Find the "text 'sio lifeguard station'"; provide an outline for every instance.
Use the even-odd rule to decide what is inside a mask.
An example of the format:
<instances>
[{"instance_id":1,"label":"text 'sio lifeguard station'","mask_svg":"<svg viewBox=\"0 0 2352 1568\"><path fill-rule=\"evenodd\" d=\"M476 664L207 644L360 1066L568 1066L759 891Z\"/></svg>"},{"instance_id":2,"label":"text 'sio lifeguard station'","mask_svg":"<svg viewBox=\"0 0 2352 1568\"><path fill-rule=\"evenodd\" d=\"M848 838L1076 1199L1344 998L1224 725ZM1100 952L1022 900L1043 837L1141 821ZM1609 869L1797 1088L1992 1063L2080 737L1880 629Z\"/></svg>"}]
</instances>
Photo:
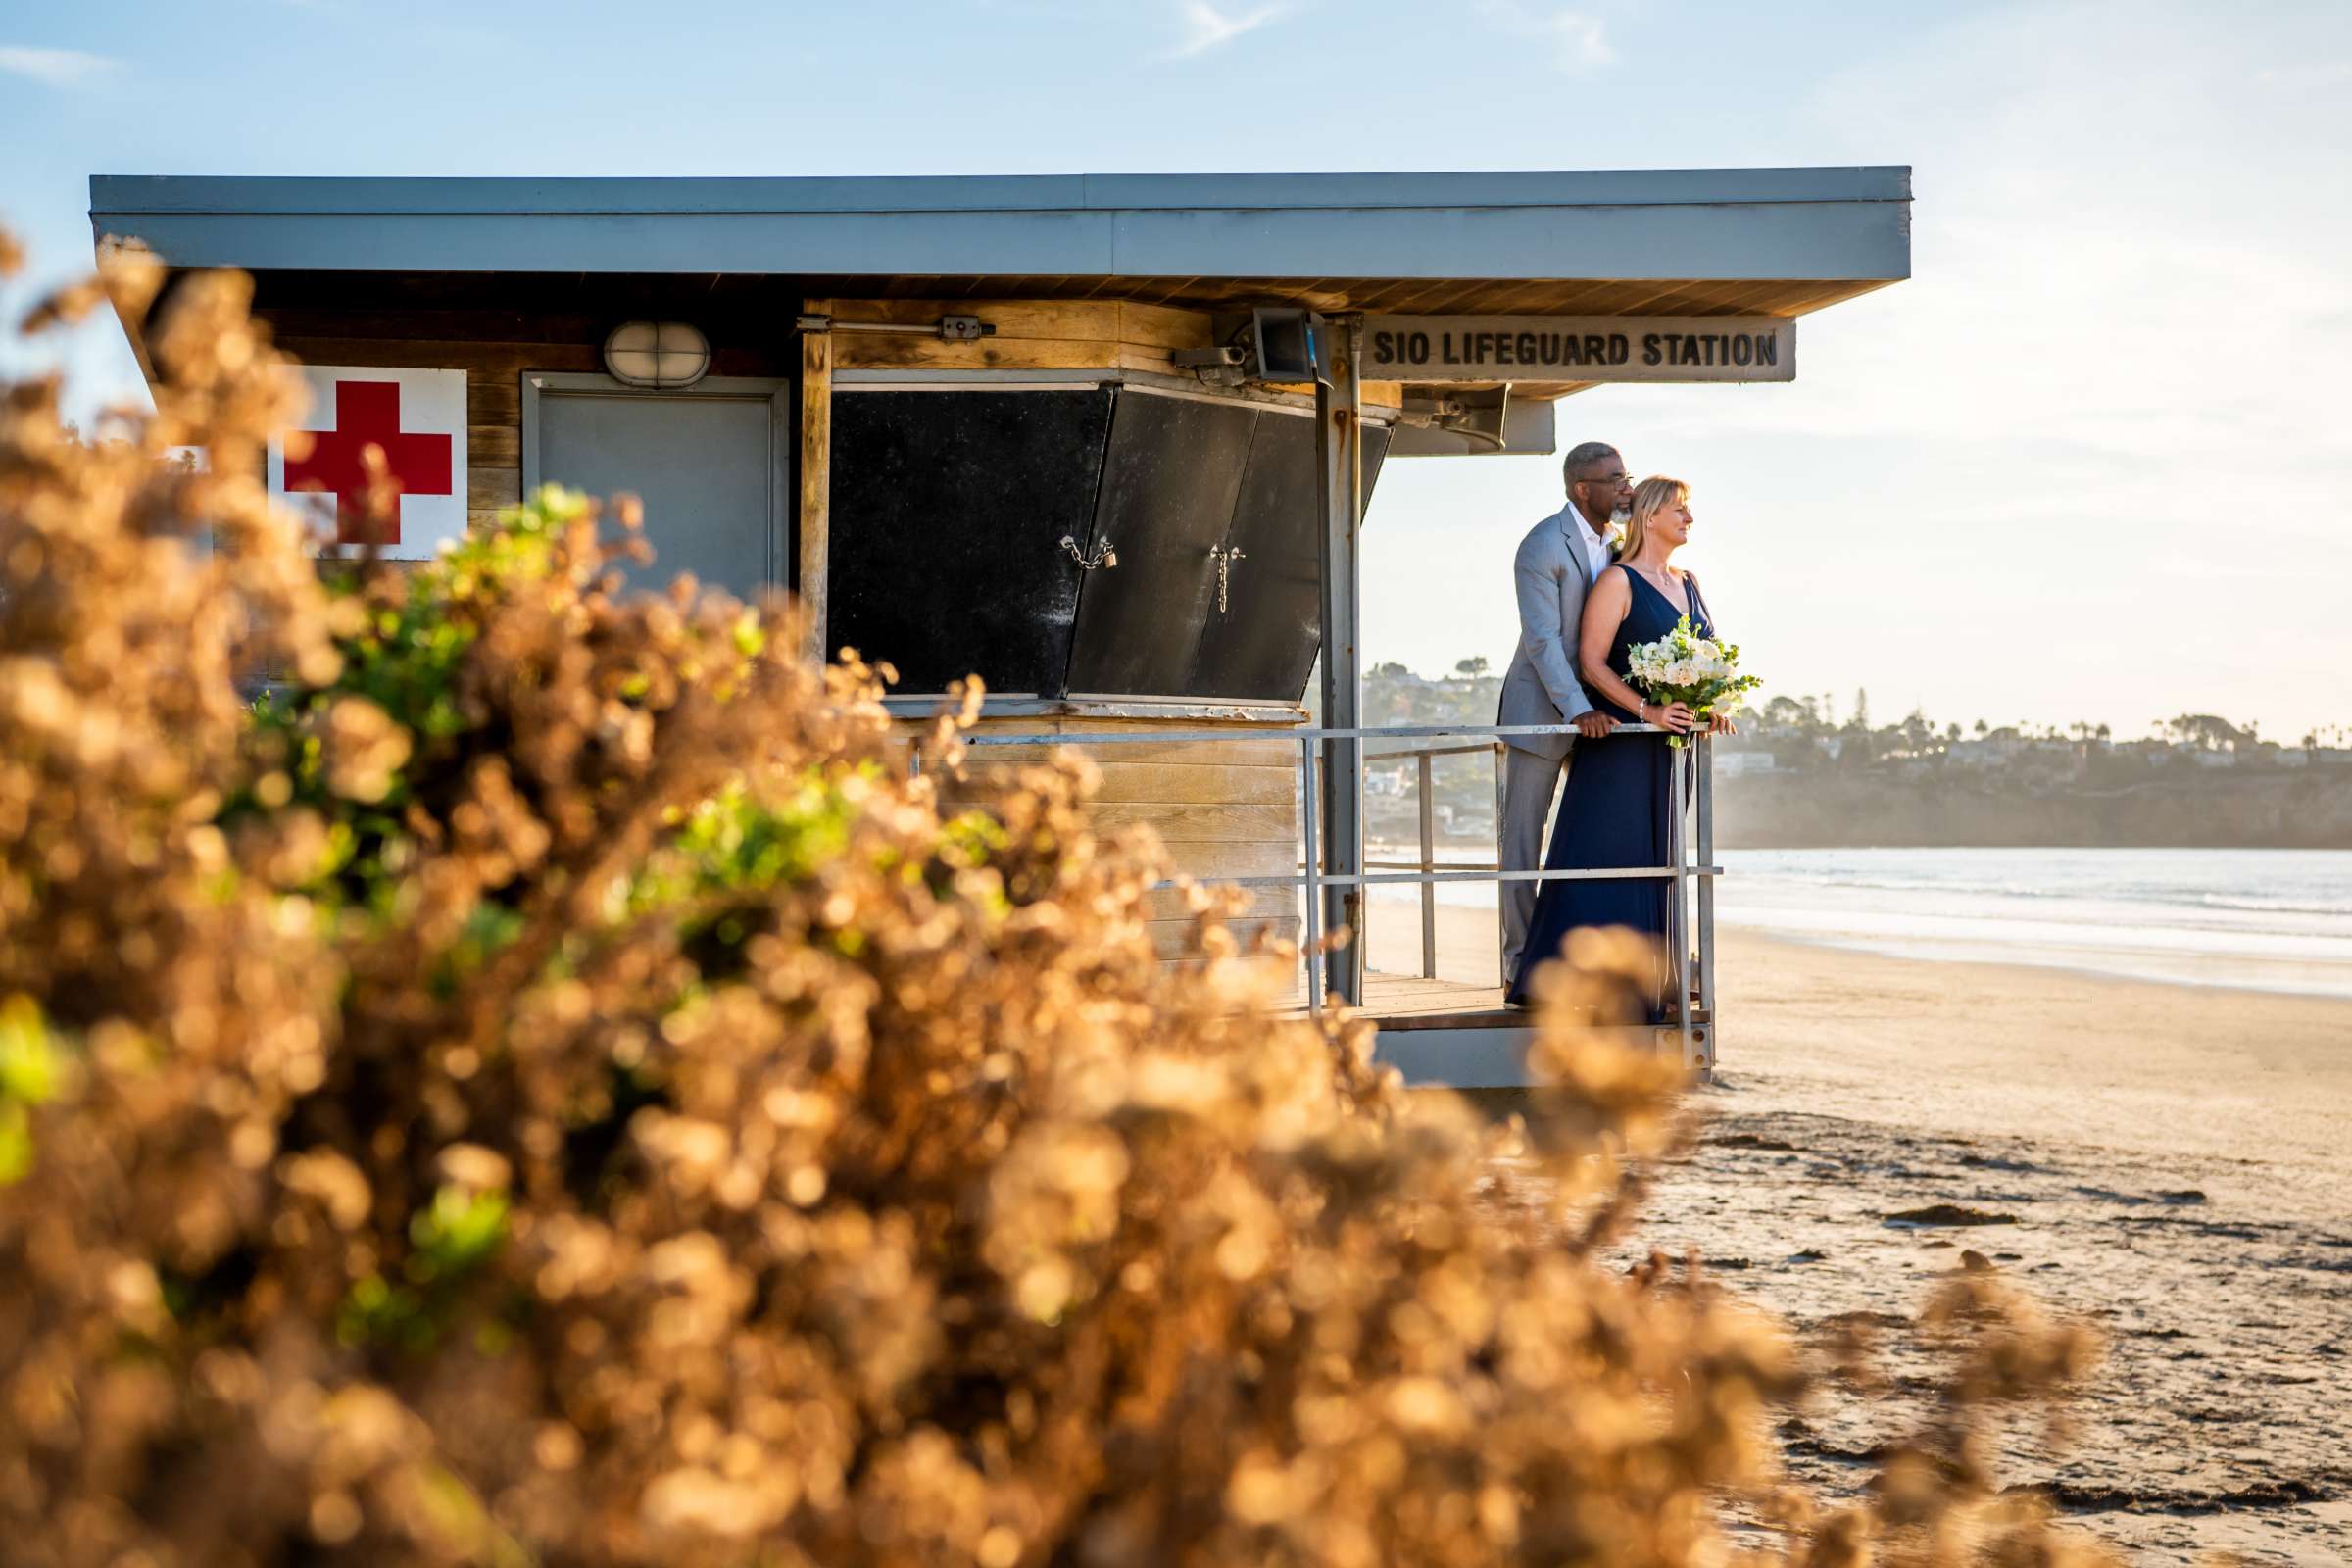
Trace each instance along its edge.
<instances>
[{"instance_id":1,"label":"text 'sio lifeguard station'","mask_svg":"<svg viewBox=\"0 0 2352 1568\"><path fill-rule=\"evenodd\" d=\"M1387 459L1552 451L1555 400L1604 381L1771 381L1795 375L1794 318L1909 275L1909 171L1892 168L1592 172L908 178L600 179L94 177L95 233L144 240L175 268L241 267L257 278L257 311L312 368L316 438L309 455L272 454L270 482L332 522L372 443L405 488L392 556L417 556L543 481L641 496L660 564L745 593L780 582L804 597L821 641L896 664L910 718L967 671L990 688L980 739L1015 746L1083 738L1102 766L1102 820L1152 823L1185 874L1250 887L1252 924L1306 939L1362 922L1366 883L1496 873L1366 870L1361 812L1364 747L1494 746L1496 731L1359 729L1358 519ZM1413 1076L1472 1085L1516 1082L1525 1029L1493 988L1364 973L1361 942L1307 964L1305 999L1361 1002L1382 1018L1381 1051ZM1705 767L1693 793L1697 845L1650 872L1695 894L1696 929L1677 934L1686 1000L1670 1031L1694 1065L1713 1060L1711 843ZM1169 892L1154 926L1175 953L1185 925ZM1320 654L1321 729L1300 706Z\"/></svg>"}]
</instances>

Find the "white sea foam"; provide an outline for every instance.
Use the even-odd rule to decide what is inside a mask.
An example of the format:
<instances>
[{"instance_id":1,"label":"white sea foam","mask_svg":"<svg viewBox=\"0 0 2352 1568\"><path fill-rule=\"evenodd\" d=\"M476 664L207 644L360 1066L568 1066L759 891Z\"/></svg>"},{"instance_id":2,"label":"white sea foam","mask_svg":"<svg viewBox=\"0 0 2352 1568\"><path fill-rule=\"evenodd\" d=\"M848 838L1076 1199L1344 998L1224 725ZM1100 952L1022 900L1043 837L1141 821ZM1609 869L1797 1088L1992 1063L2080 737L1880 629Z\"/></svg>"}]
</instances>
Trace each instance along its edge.
<instances>
[{"instance_id":1,"label":"white sea foam","mask_svg":"<svg viewBox=\"0 0 2352 1568\"><path fill-rule=\"evenodd\" d=\"M2352 997L2352 851L1976 848L1723 852L1718 909L1723 922L1816 943L1913 957L2051 965L2134 978ZM1492 885L1455 884L1439 889L1445 903L1493 907ZM1384 900L1413 899L1413 889L1384 888ZM1476 861L1477 852L1463 850L1445 858Z\"/></svg>"}]
</instances>

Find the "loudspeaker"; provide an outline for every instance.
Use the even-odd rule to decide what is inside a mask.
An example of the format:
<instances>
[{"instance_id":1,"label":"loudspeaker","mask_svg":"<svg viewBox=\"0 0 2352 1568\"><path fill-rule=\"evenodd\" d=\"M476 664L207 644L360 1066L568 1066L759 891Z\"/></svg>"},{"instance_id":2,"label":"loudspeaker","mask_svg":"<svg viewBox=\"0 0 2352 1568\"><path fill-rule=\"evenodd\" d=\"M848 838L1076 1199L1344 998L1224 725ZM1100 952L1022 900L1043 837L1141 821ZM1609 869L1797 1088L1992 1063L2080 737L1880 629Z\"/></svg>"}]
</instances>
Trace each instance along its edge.
<instances>
[{"instance_id":1,"label":"loudspeaker","mask_svg":"<svg viewBox=\"0 0 2352 1568\"><path fill-rule=\"evenodd\" d=\"M1510 450L1514 410L1510 400L1510 385L1434 393L1421 388L1405 397L1398 421L1405 429L1445 433L1453 440L1406 442L1400 448L1401 455L1434 455L1450 452ZM1547 444L1535 450L1550 450Z\"/></svg>"},{"instance_id":2,"label":"loudspeaker","mask_svg":"<svg viewBox=\"0 0 2352 1568\"><path fill-rule=\"evenodd\" d=\"M1258 308L1251 311L1251 327L1255 361L1254 377L1261 380L1289 383L1324 380L1320 349L1325 321L1318 314L1298 308Z\"/></svg>"},{"instance_id":3,"label":"loudspeaker","mask_svg":"<svg viewBox=\"0 0 2352 1568\"><path fill-rule=\"evenodd\" d=\"M1510 386L1506 384L1494 388L1467 390L1456 395L1459 412L1440 418L1439 426L1482 443L1490 443L1498 450L1506 446L1505 426L1509 411Z\"/></svg>"}]
</instances>

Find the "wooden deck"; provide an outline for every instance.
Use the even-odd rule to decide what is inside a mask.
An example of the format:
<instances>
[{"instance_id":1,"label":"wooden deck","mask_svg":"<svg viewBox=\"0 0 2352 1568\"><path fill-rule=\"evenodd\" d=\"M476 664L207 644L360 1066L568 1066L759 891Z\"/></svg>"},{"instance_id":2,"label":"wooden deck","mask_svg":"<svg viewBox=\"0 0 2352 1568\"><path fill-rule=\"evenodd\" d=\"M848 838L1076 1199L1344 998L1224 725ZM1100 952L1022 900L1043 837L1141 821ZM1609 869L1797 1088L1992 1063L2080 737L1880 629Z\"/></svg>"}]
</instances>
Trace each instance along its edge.
<instances>
[{"instance_id":1,"label":"wooden deck","mask_svg":"<svg viewBox=\"0 0 2352 1568\"><path fill-rule=\"evenodd\" d=\"M1438 1018L1458 1013L1514 1013L1503 1005L1503 988L1498 985L1469 985L1461 980L1426 980L1420 976L1392 976L1375 968L1364 976L1364 1010L1385 1024L1392 1018ZM1305 1013L1308 1004L1301 1001L1286 1009L1291 1013Z\"/></svg>"},{"instance_id":2,"label":"wooden deck","mask_svg":"<svg viewBox=\"0 0 2352 1568\"><path fill-rule=\"evenodd\" d=\"M1504 988L1370 970L1366 975L1363 1010L1385 1031L1476 1028L1527 1028L1534 1022L1531 1013L1503 1005ZM1306 1012L1302 1000L1286 1010L1293 1017Z\"/></svg>"},{"instance_id":3,"label":"wooden deck","mask_svg":"<svg viewBox=\"0 0 2352 1568\"><path fill-rule=\"evenodd\" d=\"M1371 970L1366 974L1364 1011L1373 1016L1384 1030L1478 1027L1531 1027L1535 1021L1531 1012L1503 1005L1504 988ZM1711 1021L1704 1007L1693 1007L1693 1023L1703 1025ZM1656 1027L1674 1028L1672 1021Z\"/></svg>"},{"instance_id":4,"label":"wooden deck","mask_svg":"<svg viewBox=\"0 0 2352 1568\"><path fill-rule=\"evenodd\" d=\"M1529 1011L1504 1006L1502 988L1373 970L1366 975L1365 1009L1377 1023L1379 1032L1375 1059L1399 1068L1408 1084L1443 1084L1457 1088L1514 1088L1526 1085L1524 1054L1533 1036L1535 1019ZM1670 1053L1682 1049L1677 1025L1632 1025L1621 1031L1628 1042ZM1692 1066L1705 1078L1713 1062L1713 1020L1695 1006Z\"/></svg>"},{"instance_id":5,"label":"wooden deck","mask_svg":"<svg viewBox=\"0 0 2352 1568\"><path fill-rule=\"evenodd\" d=\"M1456 1017L1472 1014L1492 1014L1523 1023L1529 1021L1521 1012L1503 1007L1504 988L1409 975L1369 971L1365 977L1365 1009L1385 1024L1436 1016Z\"/></svg>"}]
</instances>

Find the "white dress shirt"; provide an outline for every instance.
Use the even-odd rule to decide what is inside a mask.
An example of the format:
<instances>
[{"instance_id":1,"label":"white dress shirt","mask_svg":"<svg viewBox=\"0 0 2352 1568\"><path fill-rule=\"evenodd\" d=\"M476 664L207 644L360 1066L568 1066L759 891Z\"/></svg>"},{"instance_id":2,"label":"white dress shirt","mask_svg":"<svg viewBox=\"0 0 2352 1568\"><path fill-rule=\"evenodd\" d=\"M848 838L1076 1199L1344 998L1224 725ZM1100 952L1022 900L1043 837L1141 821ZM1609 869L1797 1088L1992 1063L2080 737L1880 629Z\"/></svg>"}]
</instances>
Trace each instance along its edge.
<instances>
[{"instance_id":1,"label":"white dress shirt","mask_svg":"<svg viewBox=\"0 0 2352 1568\"><path fill-rule=\"evenodd\" d=\"M1572 500L1567 507L1577 526L1571 531L1571 539L1582 553L1589 566L1588 577L1589 584L1596 584L1610 564L1608 543L1604 535L1597 533L1586 519L1578 506Z\"/></svg>"}]
</instances>

